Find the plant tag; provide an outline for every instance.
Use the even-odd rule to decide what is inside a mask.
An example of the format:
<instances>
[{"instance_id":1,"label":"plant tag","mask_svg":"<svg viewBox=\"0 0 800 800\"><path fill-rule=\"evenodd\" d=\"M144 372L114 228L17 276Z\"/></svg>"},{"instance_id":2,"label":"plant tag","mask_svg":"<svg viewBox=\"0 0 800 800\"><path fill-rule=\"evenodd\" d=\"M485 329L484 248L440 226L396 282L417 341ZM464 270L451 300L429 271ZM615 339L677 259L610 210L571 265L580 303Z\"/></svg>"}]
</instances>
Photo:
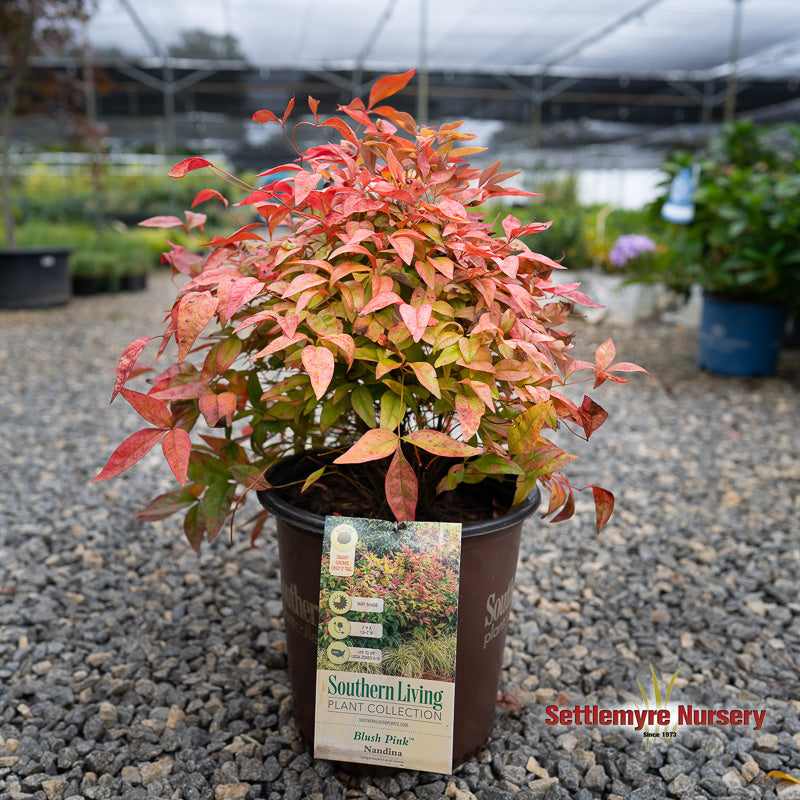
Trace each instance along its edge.
<instances>
[{"instance_id":1,"label":"plant tag","mask_svg":"<svg viewBox=\"0 0 800 800\"><path fill-rule=\"evenodd\" d=\"M325 526L321 574L314 757L450 774L452 768L452 755L461 528L459 523L415 522L397 524L385 520L327 517Z\"/></svg>"}]
</instances>

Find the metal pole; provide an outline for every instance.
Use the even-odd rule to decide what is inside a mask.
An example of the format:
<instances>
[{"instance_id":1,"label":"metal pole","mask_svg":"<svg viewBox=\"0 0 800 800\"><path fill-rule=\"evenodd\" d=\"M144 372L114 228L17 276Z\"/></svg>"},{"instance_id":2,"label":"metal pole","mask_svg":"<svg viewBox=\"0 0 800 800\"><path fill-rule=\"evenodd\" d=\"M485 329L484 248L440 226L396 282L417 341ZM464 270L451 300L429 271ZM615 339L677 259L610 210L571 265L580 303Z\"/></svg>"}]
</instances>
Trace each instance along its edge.
<instances>
[{"instance_id":1,"label":"metal pole","mask_svg":"<svg viewBox=\"0 0 800 800\"><path fill-rule=\"evenodd\" d=\"M731 67L727 80L723 119L725 123L733 122L736 104L737 84L737 73L741 40L742 16L742 0L734 0L734 18L730 57Z\"/></svg>"}]
</instances>

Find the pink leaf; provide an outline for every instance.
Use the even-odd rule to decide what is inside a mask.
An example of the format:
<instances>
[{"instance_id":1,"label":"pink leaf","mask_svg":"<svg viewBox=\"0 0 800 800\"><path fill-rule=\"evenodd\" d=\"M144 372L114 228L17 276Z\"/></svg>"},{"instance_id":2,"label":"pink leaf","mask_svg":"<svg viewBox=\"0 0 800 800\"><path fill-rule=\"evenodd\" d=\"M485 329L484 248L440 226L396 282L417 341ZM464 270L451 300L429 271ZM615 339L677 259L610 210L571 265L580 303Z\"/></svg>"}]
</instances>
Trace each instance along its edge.
<instances>
[{"instance_id":1,"label":"pink leaf","mask_svg":"<svg viewBox=\"0 0 800 800\"><path fill-rule=\"evenodd\" d=\"M356 345L353 339L349 334L332 334L321 337L323 341L329 342L337 346L344 353L347 360L348 366L351 366L355 358Z\"/></svg>"},{"instance_id":2,"label":"pink leaf","mask_svg":"<svg viewBox=\"0 0 800 800\"><path fill-rule=\"evenodd\" d=\"M403 304L402 298L394 292L382 292L375 296L359 310L359 315L362 316L377 311L393 304Z\"/></svg>"},{"instance_id":3,"label":"pink leaf","mask_svg":"<svg viewBox=\"0 0 800 800\"><path fill-rule=\"evenodd\" d=\"M208 166L213 166L212 162L200 157L191 157L180 162L174 165L168 173L170 177L177 178L184 177L188 172Z\"/></svg>"},{"instance_id":4,"label":"pink leaf","mask_svg":"<svg viewBox=\"0 0 800 800\"><path fill-rule=\"evenodd\" d=\"M136 432L123 441L112 454L107 463L98 475L93 478L93 482L104 480L119 475L146 455L165 434L164 429L147 428Z\"/></svg>"},{"instance_id":5,"label":"pink leaf","mask_svg":"<svg viewBox=\"0 0 800 800\"><path fill-rule=\"evenodd\" d=\"M414 256L414 241L408 237L390 235L389 239L393 247L400 256L404 263L408 265L412 264Z\"/></svg>"},{"instance_id":6,"label":"pink leaf","mask_svg":"<svg viewBox=\"0 0 800 800\"><path fill-rule=\"evenodd\" d=\"M195 228L200 228L201 230L207 219L207 215L187 210L184 213L186 222L185 223L186 230L191 230Z\"/></svg>"},{"instance_id":7,"label":"pink leaf","mask_svg":"<svg viewBox=\"0 0 800 800\"><path fill-rule=\"evenodd\" d=\"M424 304L415 309L410 305L403 303L399 308L400 314L415 342L419 342L425 333L429 321L432 313L432 308L431 304Z\"/></svg>"},{"instance_id":8,"label":"pink leaf","mask_svg":"<svg viewBox=\"0 0 800 800\"><path fill-rule=\"evenodd\" d=\"M137 224L142 227L167 228L179 227L184 227L184 221L176 216L163 215L161 216L155 216L141 221Z\"/></svg>"},{"instance_id":9,"label":"pink leaf","mask_svg":"<svg viewBox=\"0 0 800 800\"><path fill-rule=\"evenodd\" d=\"M217 307L217 299L208 292L191 292L185 295L181 300L178 308L176 336L179 348L178 361L182 361L190 351L196 339L212 318Z\"/></svg>"},{"instance_id":10,"label":"pink leaf","mask_svg":"<svg viewBox=\"0 0 800 800\"><path fill-rule=\"evenodd\" d=\"M509 214L502 221L502 226L507 238L511 239L516 232L519 231L521 224L520 220L514 216Z\"/></svg>"},{"instance_id":11,"label":"pink leaf","mask_svg":"<svg viewBox=\"0 0 800 800\"><path fill-rule=\"evenodd\" d=\"M264 283L253 277L242 277L231 286L228 292L228 297L225 310L225 315L228 320L244 305L259 295L264 289Z\"/></svg>"},{"instance_id":12,"label":"pink leaf","mask_svg":"<svg viewBox=\"0 0 800 800\"><path fill-rule=\"evenodd\" d=\"M301 334L297 334L292 336L280 335L273 340L264 348L250 357L253 359L262 358L298 343L309 340L307 336Z\"/></svg>"},{"instance_id":13,"label":"pink leaf","mask_svg":"<svg viewBox=\"0 0 800 800\"><path fill-rule=\"evenodd\" d=\"M111 401L114 399L126 382L134 367L139 356L147 344L153 337L144 337L131 342L124 350L119 360L116 371L116 377L114 387L112 392Z\"/></svg>"},{"instance_id":14,"label":"pink leaf","mask_svg":"<svg viewBox=\"0 0 800 800\"><path fill-rule=\"evenodd\" d=\"M335 459L334 463L340 464L349 463L362 463L374 460L378 460L392 455L399 448L399 439L395 433L386 429L376 428L368 431L353 445L343 454Z\"/></svg>"},{"instance_id":15,"label":"pink leaf","mask_svg":"<svg viewBox=\"0 0 800 800\"><path fill-rule=\"evenodd\" d=\"M325 277L311 273L304 273L294 278L285 289L281 296L283 298L287 298L313 287L324 283L328 280Z\"/></svg>"},{"instance_id":16,"label":"pink leaf","mask_svg":"<svg viewBox=\"0 0 800 800\"><path fill-rule=\"evenodd\" d=\"M191 440L188 432L181 428L176 428L166 432L162 440L162 452L173 473L180 484L184 485L186 481L189 459L191 452Z\"/></svg>"},{"instance_id":17,"label":"pink leaf","mask_svg":"<svg viewBox=\"0 0 800 800\"><path fill-rule=\"evenodd\" d=\"M468 215L464 206L460 203L448 197L444 197L438 201L438 205L448 219L463 222L468 221Z\"/></svg>"},{"instance_id":18,"label":"pink leaf","mask_svg":"<svg viewBox=\"0 0 800 800\"><path fill-rule=\"evenodd\" d=\"M395 517L399 521L414 520L418 496L418 482L413 469L404 456L399 446L395 451L386 475L385 484L385 490L388 503Z\"/></svg>"},{"instance_id":19,"label":"pink leaf","mask_svg":"<svg viewBox=\"0 0 800 800\"><path fill-rule=\"evenodd\" d=\"M318 400L323 396L333 377L334 369L334 357L330 350L324 347L317 347L309 345L303 349L301 357L303 365L310 378L312 387Z\"/></svg>"},{"instance_id":20,"label":"pink leaf","mask_svg":"<svg viewBox=\"0 0 800 800\"><path fill-rule=\"evenodd\" d=\"M473 447L457 440L440 431L427 429L414 431L402 438L410 443L434 455L457 458L463 458L475 455L480 455L484 452L481 448Z\"/></svg>"},{"instance_id":21,"label":"pink leaf","mask_svg":"<svg viewBox=\"0 0 800 800\"><path fill-rule=\"evenodd\" d=\"M438 381L436 370L433 365L427 362L411 362L410 366L414 372L420 384L433 394L436 398L441 398L441 390Z\"/></svg>"},{"instance_id":22,"label":"pink leaf","mask_svg":"<svg viewBox=\"0 0 800 800\"><path fill-rule=\"evenodd\" d=\"M478 397L465 397L462 395L457 395L455 399L455 406L461 427L462 435L464 439L468 440L477 432L484 412L484 404Z\"/></svg>"},{"instance_id":23,"label":"pink leaf","mask_svg":"<svg viewBox=\"0 0 800 800\"><path fill-rule=\"evenodd\" d=\"M210 392L202 396L199 400L199 408L206 422L210 427L214 427L223 418L228 426L232 424L237 404L237 395L232 392L226 391L219 393Z\"/></svg>"},{"instance_id":24,"label":"pink leaf","mask_svg":"<svg viewBox=\"0 0 800 800\"><path fill-rule=\"evenodd\" d=\"M303 171L295 172L294 179L294 198L295 204L300 205L308 196L311 192L317 188L321 180L321 176L315 173L311 173Z\"/></svg>"}]
</instances>

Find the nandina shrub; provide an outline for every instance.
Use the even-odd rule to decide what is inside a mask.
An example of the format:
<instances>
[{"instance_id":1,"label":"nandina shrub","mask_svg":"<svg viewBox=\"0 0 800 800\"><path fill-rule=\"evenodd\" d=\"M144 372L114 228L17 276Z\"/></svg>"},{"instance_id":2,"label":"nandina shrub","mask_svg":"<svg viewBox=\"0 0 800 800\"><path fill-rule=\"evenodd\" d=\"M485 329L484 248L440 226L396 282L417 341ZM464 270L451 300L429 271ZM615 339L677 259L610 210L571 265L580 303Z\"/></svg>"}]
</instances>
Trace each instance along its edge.
<instances>
[{"instance_id":1,"label":"nandina shrub","mask_svg":"<svg viewBox=\"0 0 800 800\"><path fill-rule=\"evenodd\" d=\"M336 141L299 152L296 161L263 174L293 173L261 188L244 184L201 158L186 159L170 171L175 178L206 166L249 192L237 205L267 221L242 226L228 237L213 237L202 256L177 245L165 256L175 272L184 274L155 358L173 341L177 359L157 372L138 361L152 336L135 340L121 356L112 397L121 394L149 424L120 444L96 480L111 478L127 469L158 443L181 487L157 498L139 516L148 521L182 510L186 535L194 547L214 538L248 489L264 486L264 472L286 453L314 448L336 456L311 474L302 488L321 484L342 466L367 465L345 494L364 494L363 511L409 521L436 497L462 484L503 476L515 483L514 503L523 500L537 484L550 492L544 513L560 521L574 514L573 487L562 471L575 457L546 437L559 426L587 439L606 419L606 412L588 396L578 405L561 390L568 383L590 379L597 386L640 367L613 361L616 352L610 339L596 350L593 362L573 357L573 334L564 329L574 303L594 305L574 284L555 284L550 274L561 265L529 248L521 238L545 229L547 224L506 216L498 236L473 208L495 197L524 193L502 185L512 173L500 172L499 162L478 170L466 158L481 149L467 146L458 121L431 128L382 102L410 81L413 72L378 79L365 105L359 98L339 108L340 116L319 118L317 101L309 99L313 127L330 130ZM203 215L187 211L185 218L157 217L144 225L202 230ZM607 522L614 504L611 492L592 484L599 529ZM255 113L256 122L281 124L290 141L291 101L282 118L266 110ZM146 393L129 388L128 381L144 372L152 375ZM225 199L216 189L201 191L194 203Z\"/></svg>"}]
</instances>

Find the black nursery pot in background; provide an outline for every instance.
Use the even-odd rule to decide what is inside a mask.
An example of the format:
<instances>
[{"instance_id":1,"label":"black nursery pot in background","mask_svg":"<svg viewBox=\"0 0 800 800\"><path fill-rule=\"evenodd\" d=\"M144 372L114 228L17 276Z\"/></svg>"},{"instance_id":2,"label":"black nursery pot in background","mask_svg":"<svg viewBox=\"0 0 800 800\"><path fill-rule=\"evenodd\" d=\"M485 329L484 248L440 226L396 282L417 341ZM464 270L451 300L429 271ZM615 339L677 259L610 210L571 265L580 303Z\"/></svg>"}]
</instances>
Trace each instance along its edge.
<instances>
[{"instance_id":1,"label":"black nursery pot in background","mask_svg":"<svg viewBox=\"0 0 800 800\"><path fill-rule=\"evenodd\" d=\"M463 763L485 744L492 730L523 521L537 509L541 499L536 488L526 501L499 518L463 522L457 638L453 766ZM313 744L316 691L317 633L324 518L296 507L285 501L277 489L258 491L259 501L276 517L287 649L296 720L300 733L309 744ZM304 453L278 464L266 477L273 486L304 479L317 465L304 462ZM513 495L513 487L496 483L497 493Z\"/></svg>"},{"instance_id":2,"label":"black nursery pot in background","mask_svg":"<svg viewBox=\"0 0 800 800\"><path fill-rule=\"evenodd\" d=\"M68 265L70 249L36 248L24 248L17 250L0 251L0 308L30 308L68 304L71 294L71 284Z\"/></svg>"}]
</instances>

